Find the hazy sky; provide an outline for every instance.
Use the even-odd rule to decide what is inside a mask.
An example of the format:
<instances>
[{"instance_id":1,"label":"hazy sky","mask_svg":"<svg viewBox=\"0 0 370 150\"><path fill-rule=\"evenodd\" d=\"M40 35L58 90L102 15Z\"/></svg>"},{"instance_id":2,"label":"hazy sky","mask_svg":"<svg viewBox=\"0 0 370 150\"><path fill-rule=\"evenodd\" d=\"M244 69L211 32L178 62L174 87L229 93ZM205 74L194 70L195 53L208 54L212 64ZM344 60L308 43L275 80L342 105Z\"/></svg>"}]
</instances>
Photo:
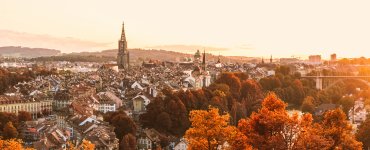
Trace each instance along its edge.
<instances>
[{"instance_id":1,"label":"hazy sky","mask_svg":"<svg viewBox=\"0 0 370 150\"><path fill-rule=\"evenodd\" d=\"M305 56L312 54L321 54L326 58L332 53L337 53L339 57L370 56L370 1L326 0L272 0L268 1L262 0L242 0L238 1L228 0L143 0L62 0L58 1L48 0L0 0L0 46L15 45L61 49L65 52L78 51L93 51L113 48L117 48L117 41L120 36L122 22L124 21L129 48L163 48L186 52L192 52L199 48L211 51L215 54L253 56L263 56L267 58L271 55L278 57Z\"/></svg>"}]
</instances>

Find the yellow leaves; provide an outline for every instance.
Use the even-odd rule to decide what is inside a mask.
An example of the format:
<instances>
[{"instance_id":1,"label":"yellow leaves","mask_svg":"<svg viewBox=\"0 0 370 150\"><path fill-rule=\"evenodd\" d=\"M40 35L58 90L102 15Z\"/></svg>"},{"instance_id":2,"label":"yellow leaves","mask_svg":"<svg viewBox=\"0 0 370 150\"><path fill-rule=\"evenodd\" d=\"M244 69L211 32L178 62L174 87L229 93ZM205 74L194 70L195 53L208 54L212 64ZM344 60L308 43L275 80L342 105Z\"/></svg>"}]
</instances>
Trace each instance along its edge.
<instances>
[{"instance_id":1,"label":"yellow leaves","mask_svg":"<svg viewBox=\"0 0 370 150\"><path fill-rule=\"evenodd\" d=\"M330 111L326 113L321 123L313 123L313 119L312 115L308 113L301 116L296 113L291 115L285 110L286 104L278 98L275 94L271 93L266 97L262 103L262 108L257 112L252 114L249 118L239 120L238 128L233 127L228 124L230 117L229 115L220 115L218 109L214 108L210 108L207 110L195 110L190 112L191 127L186 132L185 137L189 144L190 149L216 149L221 147L226 141L229 146L228 148L239 150L256 148L257 149L286 149L290 150L307 149L361 149L362 143L357 141L351 132L352 130L343 111L339 109Z\"/></svg>"},{"instance_id":2,"label":"yellow leaves","mask_svg":"<svg viewBox=\"0 0 370 150\"><path fill-rule=\"evenodd\" d=\"M95 149L95 145L91 143L91 142L87 140L83 140L82 143L82 149L85 150L94 150Z\"/></svg>"},{"instance_id":3,"label":"yellow leaves","mask_svg":"<svg viewBox=\"0 0 370 150\"><path fill-rule=\"evenodd\" d=\"M89 141L84 139L83 141L82 139L82 143L79 147L75 147L75 145L69 141L67 141L67 144L69 148L67 149L70 150L93 150L95 149L95 145L93 144Z\"/></svg>"},{"instance_id":4,"label":"yellow leaves","mask_svg":"<svg viewBox=\"0 0 370 150\"><path fill-rule=\"evenodd\" d=\"M185 137L189 144L189 149L206 149L211 150L216 149L220 146L224 144L228 139L235 136L237 131L235 127L228 125L230 118L228 114L224 115L219 115L217 108L209 107L208 111L204 110L194 110L190 112L190 116L191 126L186 132Z\"/></svg>"},{"instance_id":5,"label":"yellow leaves","mask_svg":"<svg viewBox=\"0 0 370 150\"><path fill-rule=\"evenodd\" d=\"M68 150L75 150L76 148L74 144L70 141L67 141Z\"/></svg>"},{"instance_id":6,"label":"yellow leaves","mask_svg":"<svg viewBox=\"0 0 370 150\"><path fill-rule=\"evenodd\" d=\"M22 150L26 149L27 150L31 150L31 148L23 148L22 143L23 143L22 140L18 139L10 139L6 140L0 140L0 149L3 150Z\"/></svg>"},{"instance_id":7,"label":"yellow leaves","mask_svg":"<svg viewBox=\"0 0 370 150\"><path fill-rule=\"evenodd\" d=\"M269 93L265 99L263 100L262 104L262 108L265 108L269 110L270 111L285 111L285 109L287 105L288 104L286 104L281 100L277 97L275 93Z\"/></svg>"},{"instance_id":8,"label":"yellow leaves","mask_svg":"<svg viewBox=\"0 0 370 150\"><path fill-rule=\"evenodd\" d=\"M330 137L334 142L333 148L346 149L361 149L362 145L362 143L357 141L352 133L352 128L348 121L346 120L346 116L344 112L340 109L338 108L339 109L331 110L325 113L321 126L323 127L323 133L326 137Z\"/></svg>"}]
</instances>

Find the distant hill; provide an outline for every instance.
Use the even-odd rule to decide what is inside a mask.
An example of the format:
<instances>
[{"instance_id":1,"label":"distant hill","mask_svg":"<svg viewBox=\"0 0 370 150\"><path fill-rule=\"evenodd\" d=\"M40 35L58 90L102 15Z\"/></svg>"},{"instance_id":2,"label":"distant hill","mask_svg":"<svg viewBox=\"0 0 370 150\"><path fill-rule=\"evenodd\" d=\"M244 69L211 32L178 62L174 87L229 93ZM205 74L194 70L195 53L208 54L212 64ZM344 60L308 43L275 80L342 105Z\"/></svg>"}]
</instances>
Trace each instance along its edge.
<instances>
[{"instance_id":1,"label":"distant hill","mask_svg":"<svg viewBox=\"0 0 370 150\"><path fill-rule=\"evenodd\" d=\"M140 63L143 61L153 60L170 61L182 61L186 58L192 58L193 60L193 54L187 54L183 53L164 50L153 50L133 49L129 49L130 53L130 61L134 63ZM116 49L112 49L108 50L104 50L100 52L91 52L71 53L66 55L75 56L95 56L106 57L110 57L114 58L113 61L117 60L116 59L117 54L118 50ZM239 62L249 62L256 59L254 58L249 57L229 56L220 56L221 63L222 62L234 62L232 63ZM206 53L206 57L207 61L217 61L219 56Z\"/></svg>"},{"instance_id":2,"label":"distant hill","mask_svg":"<svg viewBox=\"0 0 370 150\"><path fill-rule=\"evenodd\" d=\"M75 62L79 61L84 62L101 62L116 61L117 54L118 50L116 49L105 50L98 52L84 52L63 54L58 50L43 48L36 48L18 47L11 46L7 47L0 47L0 55L5 56L20 57L31 58L36 61L68 61ZM187 54L183 53L164 50L155 50L133 49L129 49L130 53L130 62L139 64L145 61L153 60L168 61L183 61L187 58L193 58L193 54ZM254 59L249 57L229 56L220 56L221 62L249 62ZM206 53L207 62L212 61L216 62L219 56L214 55Z\"/></svg>"},{"instance_id":3,"label":"distant hill","mask_svg":"<svg viewBox=\"0 0 370 150\"><path fill-rule=\"evenodd\" d=\"M3 56L19 57L32 58L38 57L53 56L60 55L61 53L61 51L53 49L39 48L18 47L13 46L9 46L7 47L0 47L0 55Z\"/></svg>"}]
</instances>

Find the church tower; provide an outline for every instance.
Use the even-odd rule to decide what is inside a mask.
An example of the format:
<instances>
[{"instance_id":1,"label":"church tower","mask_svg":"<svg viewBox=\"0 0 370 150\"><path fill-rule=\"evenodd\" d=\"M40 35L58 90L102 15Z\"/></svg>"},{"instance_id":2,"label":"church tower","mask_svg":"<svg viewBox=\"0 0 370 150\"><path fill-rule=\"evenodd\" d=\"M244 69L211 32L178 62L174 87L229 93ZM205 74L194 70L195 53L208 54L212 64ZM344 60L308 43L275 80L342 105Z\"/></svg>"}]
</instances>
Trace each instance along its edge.
<instances>
[{"instance_id":1,"label":"church tower","mask_svg":"<svg viewBox=\"0 0 370 150\"><path fill-rule=\"evenodd\" d=\"M205 57L206 53L205 55L205 49L203 53L203 58L202 67L203 71L206 71L206 55Z\"/></svg>"},{"instance_id":2,"label":"church tower","mask_svg":"<svg viewBox=\"0 0 370 150\"><path fill-rule=\"evenodd\" d=\"M118 50L117 61L118 69L122 69L127 70L129 69L129 51L127 49L127 43L125 35L124 24L122 24L122 29L121 38L118 42Z\"/></svg>"}]
</instances>

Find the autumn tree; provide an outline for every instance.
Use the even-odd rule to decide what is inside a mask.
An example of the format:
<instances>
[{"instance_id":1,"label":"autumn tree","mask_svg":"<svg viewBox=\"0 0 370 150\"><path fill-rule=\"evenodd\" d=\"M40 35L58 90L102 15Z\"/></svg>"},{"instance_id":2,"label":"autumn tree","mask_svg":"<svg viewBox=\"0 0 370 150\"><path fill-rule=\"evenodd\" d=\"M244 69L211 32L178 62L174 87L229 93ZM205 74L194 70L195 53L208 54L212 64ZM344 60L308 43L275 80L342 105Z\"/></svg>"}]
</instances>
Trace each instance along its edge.
<instances>
[{"instance_id":1,"label":"autumn tree","mask_svg":"<svg viewBox=\"0 0 370 150\"><path fill-rule=\"evenodd\" d=\"M8 122L12 122L13 126L17 128L18 126L18 118L14 113L0 112L0 128L3 129Z\"/></svg>"},{"instance_id":2,"label":"autumn tree","mask_svg":"<svg viewBox=\"0 0 370 150\"><path fill-rule=\"evenodd\" d=\"M314 98L311 96L307 96L303 101L302 106L301 104L301 108L302 112L306 112L313 113L315 108L314 102Z\"/></svg>"},{"instance_id":3,"label":"autumn tree","mask_svg":"<svg viewBox=\"0 0 370 150\"><path fill-rule=\"evenodd\" d=\"M122 139L120 145L120 150L135 150L136 148L136 138L133 134L129 133L130 134L126 134Z\"/></svg>"},{"instance_id":4,"label":"autumn tree","mask_svg":"<svg viewBox=\"0 0 370 150\"><path fill-rule=\"evenodd\" d=\"M331 143L322 136L318 135L313 141L309 141L309 143L302 144L304 141L306 139L314 136L313 132L308 132L312 129L312 117L310 114L306 114L301 117L296 113L289 115L285 109L287 105L274 94L270 93L262 102L262 107L257 113L253 113L250 118L246 119L242 119L239 121L238 128L247 138L246 143L252 146L257 149L301 149L303 145L315 145L321 148L327 146Z\"/></svg>"},{"instance_id":5,"label":"autumn tree","mask_svg":"<svg viewBox=\"0 0 370 150\"><path fill-rule=\"evenodd\" d=\"M22 144L23 144L22 140L18 139L12 139L4 140L0 139L0 149L3 150L33 150L30 148L24 148Z\"/></svg>"},{"instance_id":6,"label":"autumn tree","mask_svg":"<svg viewBox=\"0 0 370 150\"><path fill-rule=\"evenodd\" d=\"M356 138L363 143L363 149L370 149L370 115L368 115L366 120L362 123L361 124L358 129L356 134Z\"/></svg>"},{"instance_id":7,"label":"autumn tree","mask_svg":"<svg viewBox=\"0 0 370 150\"><path fill-rule=\"evenodd\" d=\"M277 72L275 73L280 73L284 75L288 75L292 72L291 71L289 66L280 66L278 67L277 67L275 71Z\"/></svg>"},{"instance_id":8,"label":"autumn tree","mask_svg":"<svg viewBox=\"0 0 370 150\"><path fill-rule=\"evenodd\" d=\"M241 89L240 91L241 95L241 99L248 98L254 99L255 100L260 99L264 96L263 95L261 87L258 82L257 82L253 80L246 80L241 83Z\"/></svg>"},{"instance_id":9,"label":"autumn tree","mask_svg":"<svg viewBox=\"0 0 370 150\"><path fill-rule=\"evenodd\" d=\"M329 139L324 136L322 127L318 124L317 123L313 124L312 123L313 119L311 114L307 113L308 114L303 115L300 122L298 123L300 129L296 135L294 145L292 145L291 149L297 150L308 149L329 149L333 144L333 140Z\"/></svg>"},{"instance_id":10,"label":"autumn tree","mask_svg":"<svg viewBox=\"0 0 370 150\"><path fill-rule=\"evenodd\" d=\"M342 108L346 115L347 113L348 115L349 110L354 106L355 102L353 97L349 97L348 96L341 98L339 102L339 103L342 107Z\"/></svg>"},{"instance_id":11,"label":"autumn tree","mask_svg":"<svg viewBox=\"0 0 370 150\"><path fill-rule=\"evenodd\" d=\"M190 116L191 126L186 132L185 137L189 144L189 149L198 149L211 150L215 150L223 145L230 137L236 133L235 127L229 125L229 114L221 115L218 113L219 109L210 107L208 110L194 110L190 112Z\"/></svg>"},{"instance_id":12,"label":"autumn tree","mask_svg":"<svg viewBox=\"0 0 370 150\"><path fill-rule=\"evenodd\" d=\"M292 99L294 99L294 101L292 101L292 103L298 105L296 106L301 106L302 102L305 97L304 88L301 81L297 79L296 78L293 82L292 87L294 91L293 97L294 96Z\"/></svg>"},{"instance_id":13,"label":"autumn tree","mask_svg":"<svg viewBox=\"0 0 370 150\"><path fill-rule=\"evenodd\" d=\"M228 72L226 73L222 73L220 76L215 82L219 84L220 83L222 83L228 85L230 87L230 91L234 97L238 97L239 93L240 93L241 83L240 79L236 76L235 77L234 73Z\"/></svg>"},{"instance_id":14,"label":"autumn tree","mask_svg":"<svg viewBox=\"0 0 370 150\"><path fill-rule=\"evenodd\" d=\"M32 120L32 117L30 113L25 111L21 111L19 112L18 113L18 118L19 122L30 121Z\"/></svg>"},{"instance_id":15,"label":"autumn tree","mask_svg":"<svg viewBox=\"0 0 370 150\"><path fill-rule=\"evenodd\" d=\"M257 113L253 113L249 119L240 119L238 126L239 130L247 137L248 137L248 141L245 141L255 148L262 149L270 149L274 148L278 149L282 149L286 148L283 138L281 134L285 124L287 122L288 116L285 110L286 104L277 98L275 94L270 94L262 101L262 107Z\"/></svg>"},{"instance_id":16,"label":"autumn tree","mask_svg":"<svg viewBox=\"0 0 370 150\"><path fill-rule=\"evenodd\" d=\"M81 149L84 150L94 150L95 149L95 145L89 141L87 140L83 140L81 145Z\"/></svg>"},{"instance_id":17,"label":"autumn tree","mask_svg":"<svg viewBox=\"0 0 370 150\"><path fill-rule=\"evenodd\" d=\"M137 128L135 122L129 117L123 114L118 114L113 117L111 121L113 126L115 127L115 132L118 138L121 140L122 137L127 134L132 133L130 134L135 134Z\"/></svg>"},{"instance_id":18,"label":"autumn tree","mask_svg":"<svg viewBox=\"0 0 370 150\"><path fill-rule=\"evenodd\" d=\"M281 88L282 84L279 78L275 77L265 77L267 78L263 78L259 80L259 82L263 88L264 90L268 91L272 91L277 88Z\"/></svg>"},{"instance_id":19,"label":"autumn tree","mask_svg":"<svg viewBox=\"0 0 370 150\"><path fill-rule=\"evenodd\" d=\"M161 113L157 116L156 123L159 127L162 127L166 129L170 129L172 125L172 122L170 116L167 112L163 112Z\"/></svg>"},{"instance_id":20,"label":"autumn tree","mask_svg":"<svg viewBox=\"0 0 370 150\"><path fill-rule=\"evenodd\" d=\"M185 132L189 125L188 112L186 106L183 104L185 103L192 108L195 107L195 108L202 104L201 102L197 103L195 101L201 100L207 101L206 97L203 92L194 92L190 94L190 99L195 102L185 102L188 100L182 100L179 98L179 94L173 92L169 90L163 90L164 97L157 96L146 108L146 113L140 115L140 121L144 128L154 128L159 131L164 132L170 133L177 136L182 136ZM186 93L180 93L180 97L185 98L189 98Z\"/></svg>"},{"instance_id":21,"label":"autumn tree","mask_svg":"<svg viewBox=\"0 0 370 150\"><path fill-rule=\"evenodd\" d=\"M344 112L339 108L336 109L327 111L324 115L322 122L320 123L322 127L324 136L329 138L333 140L334 144L332 145L331 149L362 149L362 143L357 141L356 141L355 137L352 133L352 128L350 124L346 119L347 118Z\"/></svg>"},{"instance_id":22,"label":"autumn tree","mask_svg":"<svg viewBox=\"0 0 370 150\"><path fill-rule=\"evenodd\" d=\"M12 122L8 122L3 129L3 132L2 133L4 138L7 139L17 138L18 134L18 133L17 129L13 126Z\"/></svg>"}]
</instances>

